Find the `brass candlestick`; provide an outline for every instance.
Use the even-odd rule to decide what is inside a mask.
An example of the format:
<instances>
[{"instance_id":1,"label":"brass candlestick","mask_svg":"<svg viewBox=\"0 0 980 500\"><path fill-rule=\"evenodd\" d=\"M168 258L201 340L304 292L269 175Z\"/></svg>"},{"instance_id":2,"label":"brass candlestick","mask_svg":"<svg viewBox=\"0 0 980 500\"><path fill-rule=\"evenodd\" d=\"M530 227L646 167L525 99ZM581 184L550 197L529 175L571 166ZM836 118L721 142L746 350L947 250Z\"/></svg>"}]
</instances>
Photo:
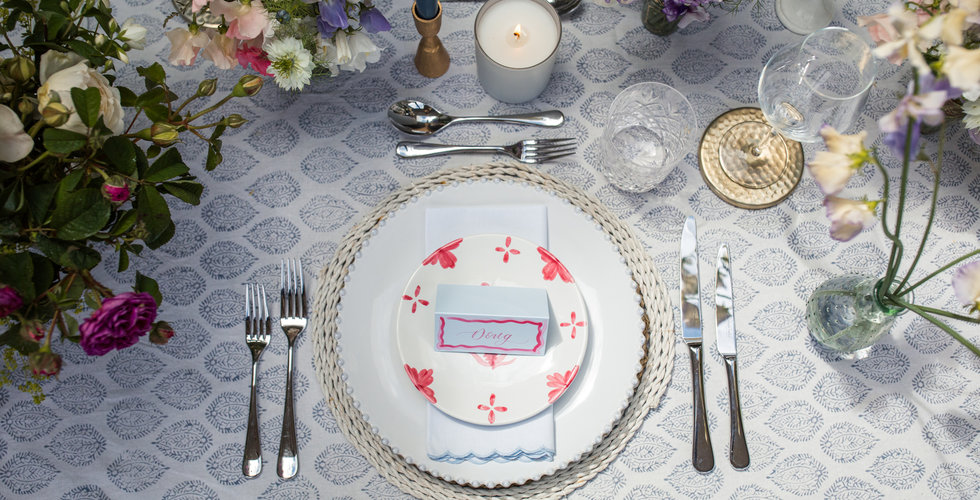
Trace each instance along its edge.
<instances>
[{"instance_id":1,"label":"brass candlestick","mask_svg":"<svg viewBox=\"0 0 980 500\"><path fill-rule=\"evenodd\" d=\"M450 56L437 35L441 27L442 6L441 2L437 2L437 13L433 19L422 19L418 15L414 1L412 11L417 30L422 36L414 60L416 68L424 76L431 78L436 78L446 73L450 64Z\"/></svg>"}]
</instances>

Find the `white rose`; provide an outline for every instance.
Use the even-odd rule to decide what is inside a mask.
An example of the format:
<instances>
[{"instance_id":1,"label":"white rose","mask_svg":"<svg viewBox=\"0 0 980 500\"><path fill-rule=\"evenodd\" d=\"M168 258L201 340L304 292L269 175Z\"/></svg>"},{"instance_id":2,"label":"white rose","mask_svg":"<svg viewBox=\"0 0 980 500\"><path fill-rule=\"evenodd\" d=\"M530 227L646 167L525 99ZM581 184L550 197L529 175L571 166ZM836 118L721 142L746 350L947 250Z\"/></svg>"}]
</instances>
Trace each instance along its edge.
<instances>
[{"instance_id":1,"label":"white rose","mask_svg":"<svg viewBox=\"0 0 980 500\"><path fill-rule=\"evenodd\" d=\"M37 95L39 103L38 109L44 109L51 99L52 94L58 94L62 103L71 113L69 120L58 128L66 129L80 133L87 133L87 128L75 111L70 91L74 88L84 89L93 87L98 89L101 97L100 108L100 113L106 126L116 135L122 133L124 126L124 113L120 101L120 94L118 90L110 85L107 79L100 73L88 67L84 61L75 65L52 74L39 89Z\"/></svg>"},{"instance_id":2,"label":"white rose","mask_svg":"<svg viewBox=\"0 0 980 500\"><path fill-rule=\"evenodd\" d=\"M367 63L372 63L377 62L380 58L380 50L370 39L366 34L358 31L348 37L347 41L351 55L348 62L340 61L340 69L362 72L366 67Z\"/></svg>"},{"instance_id":3,"label":"white rose","mask_svg":"<svg viewBox=\"0 0 980 500\"><path fill-rule=\"evenodd\" d=\"M144 48L146 45L146 41L147 29L130 18L125 20L121 27L120 37L130 48L139 50Z\"/></svg>"},{"instance_id":4,"label":"white rose","mask_svg":"<svg viewBox=\"0 0 980 500\"><path fill-rule=\"evenodd\" d=\"M48 78L53 74L64 69L75 65L80 62L85 60L83 57L73 52L67 52L63 53L56 50L49 50L40 57L40 68L39 75L40 83L45 83Z\"/></svg>"},{"instance_id":5,"label":"white rose","mask_svg":"<svg viewBox=\"0 0 980 500\"><path fill-rule=\"evenodd\" d=\"M28 134L24 132L23 124L17 114L10 108L4 105L0 105L0 161L5 162L15 162L27 156L33 149L34 145L34 141Z\"/></svg>"}]
</instances>

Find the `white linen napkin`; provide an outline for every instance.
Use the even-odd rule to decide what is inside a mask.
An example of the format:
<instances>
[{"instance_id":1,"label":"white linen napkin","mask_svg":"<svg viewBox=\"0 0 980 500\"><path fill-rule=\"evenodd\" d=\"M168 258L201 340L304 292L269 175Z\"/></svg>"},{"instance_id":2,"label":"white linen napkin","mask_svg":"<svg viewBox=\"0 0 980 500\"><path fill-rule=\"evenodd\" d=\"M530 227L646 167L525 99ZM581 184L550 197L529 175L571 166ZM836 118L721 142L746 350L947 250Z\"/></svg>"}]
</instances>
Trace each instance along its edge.
<instances>
[{"instance_id":1,"label":"white linen napkin","mask_svg":"<svg viewBox=\"0 0 980 500\"><path fill-rule=\"evenodd\" d=\"M553 406L549 407L531 418L507 425L491 427L467 423L447 415L429 403L427 413L427 455L433 460L454 463L469 461L480 464L492 461L500 462L517 461L550 461L554 459L555 440ZM541 205L522 206L487 206L430 208L426 210L425 247L428 254L456 238L477 234L495 233L513 235L548 248L547 208Z\"/></svg>"}]
</instances>

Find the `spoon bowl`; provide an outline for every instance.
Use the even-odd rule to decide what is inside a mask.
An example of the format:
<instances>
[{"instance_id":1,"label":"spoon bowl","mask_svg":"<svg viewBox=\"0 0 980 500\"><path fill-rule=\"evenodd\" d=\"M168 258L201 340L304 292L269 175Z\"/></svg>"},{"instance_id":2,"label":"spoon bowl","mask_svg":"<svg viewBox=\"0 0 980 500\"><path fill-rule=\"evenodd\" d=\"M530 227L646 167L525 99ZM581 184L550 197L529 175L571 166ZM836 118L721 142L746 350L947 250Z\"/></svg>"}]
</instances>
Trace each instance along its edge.
<instances>
[{"instance_id":1,"label":"spoon bowl","mask_svg":"<svg viewBox=\"0 0 980 500\"><path fill-rule=\"evenodd\" d=\"M387 114L389 119L396 128L403 132L416 135L430 135L453 123L472 121L492 121L551 127L556 127L562 125L564 121L564 116L561 112L556 110L532 113L492 116L465 116L457 117L451 116L422 101L411 99L405 99L392 104L388 109Z\"/></svg>"}]
</instances>

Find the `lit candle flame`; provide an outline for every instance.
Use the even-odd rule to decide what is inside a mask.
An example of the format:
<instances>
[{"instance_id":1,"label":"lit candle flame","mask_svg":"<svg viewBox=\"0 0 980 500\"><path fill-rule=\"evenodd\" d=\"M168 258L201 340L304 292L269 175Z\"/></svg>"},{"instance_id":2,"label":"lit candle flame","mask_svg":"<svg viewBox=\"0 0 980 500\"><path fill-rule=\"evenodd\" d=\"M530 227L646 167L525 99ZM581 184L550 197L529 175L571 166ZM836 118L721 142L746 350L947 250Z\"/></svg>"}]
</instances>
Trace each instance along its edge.
<instances>
[{"instance_id":1,"label":"lit candle flame","mask_svg":"<svg viewBox=\"0 0 980 500\"><path fill-rule=\"evenodd\" d=\"M508 38L508 45L516 48L518 47L522 47L527 44L528 40L528 34L523 27L519 24L513 27L512 32L513 36Z\"/></svg>"},{"instance_id":2,"label":"lit candle flame","mask_svg":"<svg viewBox=\"0 0 980 500\"><path fill-rule=\"evenodd\" d=\"M520 24L518 24L514 27L514 31L513 33L516 40L520 40L524 33L523 32Z\"/></svg>"}]
</instances>

